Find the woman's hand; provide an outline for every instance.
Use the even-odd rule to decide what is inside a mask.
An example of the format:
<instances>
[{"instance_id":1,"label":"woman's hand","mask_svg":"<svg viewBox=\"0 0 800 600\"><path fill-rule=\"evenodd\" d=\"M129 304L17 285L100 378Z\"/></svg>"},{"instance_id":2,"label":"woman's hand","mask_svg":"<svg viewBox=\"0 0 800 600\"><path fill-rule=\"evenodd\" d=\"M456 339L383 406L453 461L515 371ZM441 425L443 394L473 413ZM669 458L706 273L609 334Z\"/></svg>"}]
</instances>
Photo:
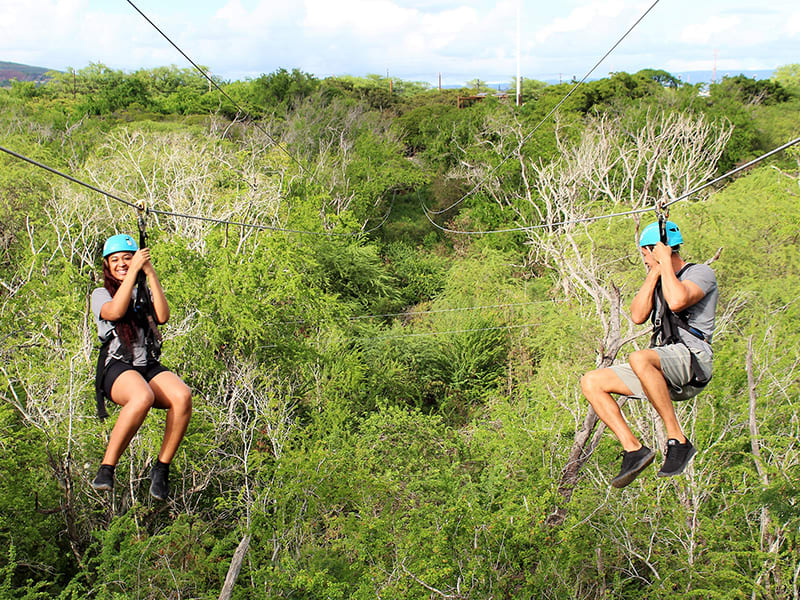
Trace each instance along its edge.
<instances>
[{"instance_id":1,"label":"woman's hand","mask_svg":"<svg viewBox=\"0 0 800 600\"><path fill-rule=\"evenodd\" d=\"M135 273L141 270L149 277L154 273L154 268L150 260L150 252L148 248L143 248L136 251L132 259L130 269Z\"/></svg>"}]
</instances>

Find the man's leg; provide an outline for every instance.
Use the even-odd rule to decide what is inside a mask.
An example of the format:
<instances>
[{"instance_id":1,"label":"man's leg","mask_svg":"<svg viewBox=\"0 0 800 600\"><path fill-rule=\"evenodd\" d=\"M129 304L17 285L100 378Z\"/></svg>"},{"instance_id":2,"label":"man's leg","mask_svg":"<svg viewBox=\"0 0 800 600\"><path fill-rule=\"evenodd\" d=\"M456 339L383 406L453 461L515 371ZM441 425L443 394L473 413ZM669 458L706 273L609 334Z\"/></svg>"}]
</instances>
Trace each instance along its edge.
<instances>
[{"instance_id":1,"label":"man's leg","mask_svg":"<svg viewBox=\"0 0 800 600\"><path fill-rule=\"evenodd\" d=\"M627 424L623 417L619 406L611 394L629 395L633 393L630 388L613 369L606 368L592 371L582 377L581 382L583 393L594 409L598 416L612 431L618 438L624 449L620 471L611 481L612 487L621 488L627 486L653 461L655 453L647 447L640 443Z\"/></svg>"},{"instance_id":2,"label":"man's leg","mask_svg":"<svg viewBox=\"0 0 800 600\"><path fill-rule=\"evenodd\" d=\"M623 449L628 452L637 450L643 446L633 433L622 415L619 405L611 394L628 395L632 393L628 387L612 369L604 368L588 372L581 379L581 387L584 395L592 406L598 416L616 436L622 445Z\"/></svg>"},{"instance_id":3,"label":"man's leg","mask_svg":"<svg viewBox=\"0 0 800 600\"><path fill-rule=\"evenodd\" d=\"M661 418L667 432L668 438L674 439L681 443L685 443L687 439L679 425L667 383L662 372L659 354L651 349L632 352L629 358L629 364L640 381L648 399Z\"/></svg>"}]
</instances>

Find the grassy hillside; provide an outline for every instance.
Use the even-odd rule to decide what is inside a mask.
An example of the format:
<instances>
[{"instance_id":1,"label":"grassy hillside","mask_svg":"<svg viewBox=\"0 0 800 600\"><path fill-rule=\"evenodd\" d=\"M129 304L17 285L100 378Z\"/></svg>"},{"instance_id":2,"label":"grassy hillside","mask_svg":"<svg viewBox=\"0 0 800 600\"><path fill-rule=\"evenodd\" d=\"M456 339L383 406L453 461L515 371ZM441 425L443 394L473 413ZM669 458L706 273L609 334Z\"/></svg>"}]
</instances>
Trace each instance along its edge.
<instances>
[{"instance_id":1,"label":"grassy hillside","mask_svg":"<svg viewBox=\"0 0 800 600\"><path fill-rule=\"evenodd\" d=\"M5 87L9 86L12 80L28 82L43 83L50 78L44 75L50 70L45 68L22 64L4 61L0 61L0 87Z\"/></svg>"},{"instance_id":2,"label":"grassy hillside","mask_svg":"<svg viewBox=\"0 0 800 600\"><path fill-rule=\"evenodd\" d=\"M225 84L226 91L251 113L247 119L189 72L167 68L124 74L93 65L72 77L0 91L0 144L132 202L147 201L149 246L171 308L162 358L194 391L193 421L172 465L169 503L148 498L149 471L164 433L164 411L151 411L117 467L114 492L98 493L90 487L118 410L112 406L110 424L95 419L93 381L97 334L87 299L101 279L100 248L110 234L138 230L133 208L0 153L0 600L52 598L217 598L235 557L243 557L232 598L358 599L795 598L800 594L800 457L799 252L798 155L794 150L671 208L671 219L681 224L686 259L712 262L722 291L714 340L715 376L703 393L677 410L699 453L683 477L659 478L649 470L623 491L608 487L619 466L617 441L598 427L579 450L580 468L571 482L565 476L588 409L579 387L581 373L646 345L648 331L629 320L626 309L644 275L635 233L654 213L586 222L585 217L652 207L653 199L675 196L799 133L799 102L759 82L726 82L704 99L690 85L668 90L645 76L618 74L587 86L533 138L520 142L565 91L557 85L535 90L522 108L489 100L460 111L451 92L390 93L381 81L317 80L296 70ZM629 401L623 410L642 439L662 451L666 440L656 412L645 402ZM259 224L257 229L165 214Z\"/></svg>"}]
</instances>

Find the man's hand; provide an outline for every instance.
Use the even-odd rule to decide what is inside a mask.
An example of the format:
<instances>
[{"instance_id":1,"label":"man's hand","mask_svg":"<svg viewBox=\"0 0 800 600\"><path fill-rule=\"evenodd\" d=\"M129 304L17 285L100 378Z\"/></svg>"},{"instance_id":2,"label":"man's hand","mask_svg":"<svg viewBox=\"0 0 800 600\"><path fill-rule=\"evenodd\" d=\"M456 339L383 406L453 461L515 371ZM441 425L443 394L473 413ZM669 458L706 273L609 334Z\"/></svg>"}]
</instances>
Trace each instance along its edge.
<instances>
[{"instance_id":1,"label":"man's hand","mask_svg":"<svg viewBox=\"0 0 800 600\"><path fill-rule=\"evenodd\" d=\"M666 245L659 241L655 246L653 250L652 255L654 259L658 264L663 265L667 265L671 267L672 248Z\"/></svg>"},{"instance_id":2,"label":"man's hand","mask_svg":"<svg viewBox=\"0 0 800 600\"><path fill-rule=\"evenodd\" d=\"M648 272L658 269L659 263L656 259L651 251L647 247L642 247L641 250L642 256Z\"/></svg>"}]
</instances>

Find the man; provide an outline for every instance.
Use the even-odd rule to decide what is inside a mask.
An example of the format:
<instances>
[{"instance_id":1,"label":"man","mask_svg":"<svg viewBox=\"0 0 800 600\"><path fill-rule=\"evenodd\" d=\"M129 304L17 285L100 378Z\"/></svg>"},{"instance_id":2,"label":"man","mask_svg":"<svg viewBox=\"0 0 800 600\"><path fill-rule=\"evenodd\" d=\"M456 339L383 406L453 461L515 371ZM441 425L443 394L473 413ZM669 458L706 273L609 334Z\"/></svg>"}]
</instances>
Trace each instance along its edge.
<instances>
[{"instance_id":1,"label":"man","mask_svg":"<svg viewBox=\"0 0 800 600\"><path fill-rule=\"evenodd\" d=\"M648 399L659 414L667 432L668 442L665 461L657 475L664 477L681 474L696 451L680 427L674 410L673 401L685 400L697 394L711 377L712 365L711 337L713 333L718 291L714 271L706 264L688 264L680 257L681 234L675 222L666 221L667 244L662 244L659 223L654 221L641 232L639 246L648 272L644 282L631 303L631 318L638 325L653 317L654 333L651 348L633 352L625 364L594 370L584 375L581 380L582 391L598 416L618 438L623 448L621 471L610 483L619 489L632 482L654 459L655 453L639 441L627 424L612 394ZM663 295L666 306L659 299Z\"/></svg>"}]
</instances>

